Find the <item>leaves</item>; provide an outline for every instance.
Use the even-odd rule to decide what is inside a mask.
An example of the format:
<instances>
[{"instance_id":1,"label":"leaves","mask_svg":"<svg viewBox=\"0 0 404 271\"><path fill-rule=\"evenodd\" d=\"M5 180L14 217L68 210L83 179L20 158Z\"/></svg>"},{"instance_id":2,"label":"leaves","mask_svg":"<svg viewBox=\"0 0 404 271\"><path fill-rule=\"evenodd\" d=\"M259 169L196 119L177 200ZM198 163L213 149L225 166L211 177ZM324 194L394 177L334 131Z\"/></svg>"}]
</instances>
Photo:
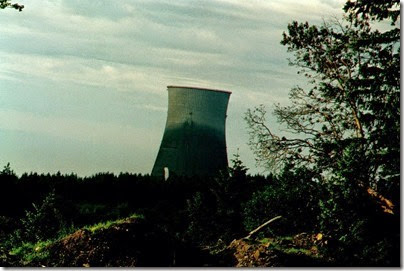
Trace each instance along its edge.
<instances>
[{"instance_id":1,"label":"leaves","mask_svg":"<svg viewBox=\"0 0 404 271\"><path fill-rule=\"evenodd\" d=\"M12 3L8 0L0 0L0 9L3 9L8 7L13 8L21 12L24 7L24 5L16 3Z\"/></svg>"},{"instance_id":2,"label":"leaves","mask_svg":"<svg viewBox=\"0 0 404 271\"><path fill-rule=\"evenodd\" d=\"M275 105L274 114L289 135L275 135L266 122L266 111L263 105L248 111L245 116L249 129L250 137L250 144L256 155L258 162L269 169L278 170L285 164L303 165L319 172L327 172L328 176L348 176L339 172L343 163L352 176L359 170L363 173L361 182L371 186L376 180L387 176L383 172L394 175L398 173L399 155L400 107L399 28L394 26L387 30L372 29L371 20L396 19L394 14L399 7L397 1L383 1L375 3L359 0L348 2L345 7L346 15L342 21L334 19L319 26L294 21L288 25L288 29L281 42L294 57L289 64L300 68L300 73L307 78L311 86L308 91L298 86L289 91L291 106ZM360 163L350 160L354 164L337 162L348 151L351 156L360 157Z\"/></svg>"},{"instance_id":3,"label":"leaves","mask_svg":"<svg viewBox=\"0 0 404 271\"><path fill-rule=\"evenodd\" d=\"M295 172L303 166L314 175L308 182L313 182L323 188L318 206L320 210L317 218L320 231L340 243L340 250L330 251L341 262L358 262L362 264L375 263L391 254L392 250L383 251L383 256L374 261L371 251L379 244L392 243L391 249L399 244L393 240L399 235L398 226L393 230L388 222L398 224L396 207L399 200L400 166L400 56L399 1L383 1L349 0L344 8L346 14L342 20L331 20L318 26L294 21L289 24L281 42L294 57L289 61L291 65L297 67L310 85L306 88L297 86L289 91L290 106L275 105L274 114L286 133L277 135L266 121L267 113L263 105L248 111L245 116L250 134L250 145L256 156L257 161L268 169L278 171L283 167ZM262 200L263 209L272 210L278 201L269 206L264 206L274 195L256 194L257 207ZM383 29L377 29L374 21L391 20L390 29L383 23ZM390 264L395 261L391 255Z\"/></svg>"}]
</instances>

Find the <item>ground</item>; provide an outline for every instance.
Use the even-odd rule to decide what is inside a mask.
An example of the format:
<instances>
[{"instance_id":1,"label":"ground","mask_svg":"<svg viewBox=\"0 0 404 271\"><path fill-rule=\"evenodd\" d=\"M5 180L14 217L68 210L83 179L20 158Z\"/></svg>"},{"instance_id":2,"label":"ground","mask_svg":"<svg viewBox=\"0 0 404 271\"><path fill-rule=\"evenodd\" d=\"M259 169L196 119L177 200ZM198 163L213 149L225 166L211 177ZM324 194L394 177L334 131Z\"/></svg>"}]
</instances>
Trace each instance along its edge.
<instances>
[{"instance_id":1,"label":"ground","mask_svg":"<svg viewBox=\"0 0 404 271\"><path fill-rule=\"evenodd\" d=\"M171 240L168 234L160 230L154 225L149 224L143 217L134 215L127 218L85 227L57 240L26 245L8 254L4 261L10 266L35 266L103 267L166 266L217 266L250 267L317 266L332 266L333 261L322 254L322 248L327 245L327 241L322 234L312 234L302 233L298 235L272 238L268 237L251 240L244 238L233 240L229 245L222 241L216 246L197 248Z\"/></svg>"}]
</instances>

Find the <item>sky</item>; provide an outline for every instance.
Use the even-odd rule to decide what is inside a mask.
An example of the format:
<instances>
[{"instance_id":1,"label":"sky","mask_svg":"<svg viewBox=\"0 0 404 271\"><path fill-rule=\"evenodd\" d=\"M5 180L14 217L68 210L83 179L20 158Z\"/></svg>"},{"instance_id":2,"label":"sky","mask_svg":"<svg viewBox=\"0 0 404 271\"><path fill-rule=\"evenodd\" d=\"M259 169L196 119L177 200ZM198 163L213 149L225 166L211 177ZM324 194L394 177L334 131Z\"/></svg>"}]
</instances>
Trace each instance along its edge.
<instances>
[{"instance_id":1,"label":"sky","mask_svg":"<svg viewBox=\"0 0 404 271\"><path fill-rule=\"evenodd\" d=\"M344 1L340 0L203 0L172 1L166 0L100 0L94 1L72 0L22 0L17 2L26 6L21 13L11 8L0 11L0 169L10 162L11 168L19 175L25 172L52 173L75 173L81 176L89 176L99 172L127 172L147 174L151 172L164 131L167 113L167 85L180 85L227 90L231 91L226 128L227 149L230 160L236 152L252 174L264 173L264 169L256 166L254 155L248 145L247 125L243 118L247 109L264 103L270 113L273 103L287 104L289 90L294 86L304 84L306 79L296 74L296 69L288 65L288 58L293 57L280 42L288 24L294 20L317 24L334 16L341 18ZM268 115L269 126L278 131L280 128L273 117Z\"/></svg>"}]
</instances>

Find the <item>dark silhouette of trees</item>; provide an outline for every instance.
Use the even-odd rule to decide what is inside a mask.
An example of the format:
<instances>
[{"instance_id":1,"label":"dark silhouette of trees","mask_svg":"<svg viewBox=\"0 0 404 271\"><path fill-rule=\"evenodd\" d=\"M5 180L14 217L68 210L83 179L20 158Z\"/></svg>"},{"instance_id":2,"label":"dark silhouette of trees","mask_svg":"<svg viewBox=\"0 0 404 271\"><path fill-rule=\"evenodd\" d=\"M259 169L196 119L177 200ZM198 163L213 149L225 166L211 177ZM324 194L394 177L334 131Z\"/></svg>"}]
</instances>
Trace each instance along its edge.
<instances>
[{"instance_id":1,"label":"dark silhouette of trees","mask_svg":"<svg viewBox=\"0 0 404 271\"><path fill-rule=\"evenodd\" d=\"M357 255L339 260L357 264L364 263L363 259L370 259L370 251L380 243L383 250L393 254L398 251L399 199L400 165L400 56L399 1L348 1L344 7L345 15L343 19L330 21L318 26L294 21L289 26L281 42L295 57L290 60L290 65L300 68L299 72L305 76L311 86L307 89L297 86L290 91L290 106L275 105L274 115L290 134L276 135L265 120L266 114L265 107L261 106L247 111L245 118L248 124L250 133L250 143L260 163L270 169L280 169L287 165L297 168L306 167L314 173L312 180L325 188L324 193L326 197L320 201L321 213L319 221L323 231L334 237L346 251L339 255ZM392 227L390 233L385 232L388 226ZM389 225L379 221L389 221Z\"/></svg>"},{"instance_id":2,"label":"dark silhouette of trees","mask_svg":"<svg viewBox=\"0 0 404 271\"><path fill-rule=\"evenodd\" d=\"M24 5L16 3L12 3L8 0L0 0L0 9L11 8L13 8L21 12L24 7Z\"/></svg>"},{"instance_id":3,"label":"dark silhouette of trees","mask_svg":"<svg viewBox=\"0 0 404 271\"><path fill-rule=\"evenodd\" d=\"M261 106L247 112L246 119L249 126L251 138L250 144L255 151L258 160L269 168L279 167L286 163L309 167L322 175L321 181L343 182L347 180L366 189L371 189L370 193L382 200L378 192L378 184L398 185L400 173L399 169L400 123L400 55L399 28L397 24L399 5L398 1L374 2L350 1L345 5L346 15L342 22L336 20L321 26L311 26L307 23L292 22L288 27L288 33L284 33L282 44L288 47L288 51L294 53L294 60L290 60L290 64L299 68L312 86L309 91L297 86L290 91L291 106L276 105L274 113L280 123L284 124L289 132L298 136L277 136L265 123L265 108ZM382 31L373 29L372 20L384 20L391 19L392 24L390 30ZM386 213L392 211L390 202L384 201Z\"/></svg>"}]
</instances>

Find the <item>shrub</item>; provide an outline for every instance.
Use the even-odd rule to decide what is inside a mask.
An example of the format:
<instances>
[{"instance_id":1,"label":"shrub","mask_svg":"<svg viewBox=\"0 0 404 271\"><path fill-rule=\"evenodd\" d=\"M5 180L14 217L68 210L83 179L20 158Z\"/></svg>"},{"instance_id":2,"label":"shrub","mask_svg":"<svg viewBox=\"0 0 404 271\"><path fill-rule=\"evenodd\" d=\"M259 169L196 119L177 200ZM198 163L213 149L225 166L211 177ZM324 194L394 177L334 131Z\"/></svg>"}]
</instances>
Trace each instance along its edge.
<instances>
[{"instance_id":1,"label":"shrub","mask_svg":"<svg viewBox=\"0 0 404 271\"><path fill-rule=\"evenodd\" d=\"M330 244L328 253L341 265L350 266L399 266L400 237L399 220L399 215L395 215L384 213L376 201L369 196L365 189L355 186L350 185L348 181L344 183L332 184L325 185L326 189L324 195L324 199L320 201L320 205L319 224L322 231L332 238L333 242Z\"/></svg>"},{"instance_id":2,"label":"shrub","mask_svg":"<svg viewBox=\"0 0 404 271\"><path fill-rule=\"evenodd\" d=\"M306 170L300 169L295 172L286 170L277 178L266 185L263 190L254 192L250 200L242 205L242 210L243 224L246 230L250 231L272 218L281 215L282 219L276 222L265 230L260 234L280 235L296 233L306 231L312 231L316 228L317 220L316 218L319 211L318 205L320 189L318 184L312 180L313 174Z\"/></svg>"},{"instance_id":3,"label":"shrub","mask_svg":"<svg viewBox=\"0 0 404 271\"><path fill-rule=\"evenodd\" d=\"M24 242L37 242L41 240L46 240L50 238L55 237L60 230L66 228L66 224L64 219L57 207L56 198L54 192L47 195L40 205L33 203L33 211L26 211L25 216L20 220L21 224L21 228L17 230L14 235L15 241Z\"/></svg>"},{"instance_id":4,"label":"shrub","mask_svg":"<svg viewBox=\"0 0 404 271\"><path fill-rule=\"evenodd\" d=\"M235 238L241 237L243 230L240 215L240 208L241 204L248 196L248 182L247 169L240 160L238 155L232 159L232 166L227 171L223 171L215 177L206 180L206 184L201 191L196 192L191 199L187 200L186 212L188 219L188 226L186 234L193 242L203 244L211 244L215 243L220 239L228 242Z\"/></svg>"}]
</instances>

